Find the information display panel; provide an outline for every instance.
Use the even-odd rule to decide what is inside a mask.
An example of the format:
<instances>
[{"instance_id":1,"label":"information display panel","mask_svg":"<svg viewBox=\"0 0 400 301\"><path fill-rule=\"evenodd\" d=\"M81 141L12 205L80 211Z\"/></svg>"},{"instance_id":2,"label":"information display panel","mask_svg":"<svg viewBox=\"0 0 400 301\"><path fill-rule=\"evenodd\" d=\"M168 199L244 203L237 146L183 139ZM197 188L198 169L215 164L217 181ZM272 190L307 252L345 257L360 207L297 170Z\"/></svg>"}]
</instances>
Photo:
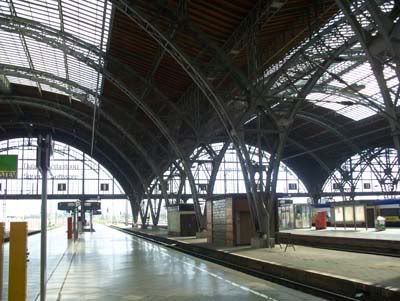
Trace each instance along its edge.
<instances>
[{"instance_id":1,"label":"information display panel","mask_svg":"<svg viewBox=\"0 0 400 301\"><path fill-rule=\"evenodd\" d=\"M16 179L17 177L18 163L18 155L0 155L0 178L3 179Z\"/></svg>"}]
</instances>

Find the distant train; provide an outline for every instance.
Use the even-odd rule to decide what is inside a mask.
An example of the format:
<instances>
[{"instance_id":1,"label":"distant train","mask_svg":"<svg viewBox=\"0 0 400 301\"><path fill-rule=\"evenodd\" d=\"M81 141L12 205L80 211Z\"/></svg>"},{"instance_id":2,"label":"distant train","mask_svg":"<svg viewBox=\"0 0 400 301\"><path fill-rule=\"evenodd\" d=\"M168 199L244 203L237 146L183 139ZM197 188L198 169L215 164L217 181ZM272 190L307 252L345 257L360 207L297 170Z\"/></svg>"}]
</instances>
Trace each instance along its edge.
<instances>
[{"instance_id":1,"label":"distant train","mask_svg":"<svg viewBox=\"0 0 400 301\"><path fill-rule=\"evenodd\" d=\"M359 200L355 202L357 214L361 217L356 219L358 226L365 226L365 221L369 227L374 227L375 220L379 216L385 217L387 226L400 227L400 199L377 199L373 200ZM333 208L343 208L343 216L347 215L346 208L352 208L353 206L353 202L344 201L346 202L329 202L325 204L313 205L313 217L319 212L324 211L327 215L327 226L334 226L334 217ZM343 226L343 219L341 215L336 218L336 226ZM346 225L350 226L354 223L352 218L350 218L346 221ZM360 213L360 210L365 211ZM350 209L351 213L354 212ZM314 223L314 217L313 219L313 225Z\"/></svg>"}]
</instances>

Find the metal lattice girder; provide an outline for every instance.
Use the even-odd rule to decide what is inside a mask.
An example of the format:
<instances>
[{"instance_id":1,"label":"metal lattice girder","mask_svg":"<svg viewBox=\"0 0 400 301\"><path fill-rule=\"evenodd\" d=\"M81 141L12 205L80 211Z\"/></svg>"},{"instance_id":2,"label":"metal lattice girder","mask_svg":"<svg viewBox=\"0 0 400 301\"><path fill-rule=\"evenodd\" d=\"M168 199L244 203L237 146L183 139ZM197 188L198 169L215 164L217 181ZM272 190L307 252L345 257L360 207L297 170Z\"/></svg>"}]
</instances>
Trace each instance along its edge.
<instances>
[{"instance_id":1,"label":"metal lattice girder","mask_svg":"<svg viewBox=\"0 0 400 301\"><path fill-rule=\"evenodd\" d=\"M371 161L370 165L379 181L382 191L385 191L389 193L393 193L398 186L400 179L400 173L398 167L399 163L397 154L392 156L390 149L384 147L379 155L374 158L374 161ZM375 163L375 161L380 169L377 168ZM397 172L395 172L395 167L397 167Z\"/></svg>"},{"instance_id":2,"label":"metal lattice girder","mask_svg":"<svg viewBox=\"0 0 400 301\"><path fill-rule=\"evenodd\" d=\"M81 101L86 103L91 104L88 99L87 95L94 95L93 91L77 83L55 75L51 73L46 72L23 67L14 65L0 64L0 74L18 77L25 78L38 81L54 87L62 91L70 92L73 97ZM62 84L68 85L69 89L65 91L65 88Z\"/></svg>"},{"instance_id":3,"label":"metal lattice girder","mask_svg":"<svg viewBox=\"0 0 400 301\"><path fill-rule=\"evenodd\" d=\"M142 201L139 206L140 206L139 213L141 218L142 224L143 226L147 225L147 222L149 210L149 201L145 202L145 209L143 209L143 206L144 202Z\"/></svg>"},{"instance_id":4,"label":"metal lattice girder","mask_svg":"<svg viewBox=\"0 0 400 301\"><path fill-rule=\"evenodd\" d=\"M301 85L303 79L311 76L314 71L315 67L321 65L321 61L330 56L332 52L340 45L348 45L347 49L340 56L341 63L347 55L353 56L354 46L358 42L358 38L353 32L350 26L345 23L346 19L343 15L339 14L332 19L319 33L315 34L309 41L304 43L287 55L287 57L267 70L266 73L266 81L265 89L272 88L271 94L282 93L292 86L296 89L296 85ZM375 52L381 52L385 49L375 47ZM368 24L369 28L373 28L373 24ZM352 65L354 62L347 62L347 65ZM328 83L324 79L321 84ZM285 95L291 96L286 91ZM367 57L364 55L364 63ZM373 40L379 39L375 36Z\"/></svg>"},{"instance_id":5,"label":"metal lattice girder","mask_svg":"<svg viewBox=\"0 0 400 301\"><path fill-rule=\"evenodd\" d=\"M367 167L371 167L376 177L379 178L379 174L371 165L372 160L379 156L383 148L379 148L377 149L369 149L364 151L358 152L359 156L358 160L355 162L351 159L347 160L336 169L340 172L341 178L340 185L340 189L344 189L346 184L349 184L353 193L355 193L355 189L358 182L361 180L363 172L365 171ZM348 162L350 162L349 166L345 171L342 167ZM354 177L355 172L357 169L358 175Z\"/></svg>"},{"instance_id":6,"label":"metal lattice girder","mask_svg":"<svg viewBox=\"0 0 400 301\"><path fill-rule=\"evenodd\" d=\"M263 86L264 91L272 90L271 94L276 94L283 90L287 87L291 85L289 79L284 75L296 75L297 78L307 78L308 75L314 71L314 67L304 61L304 56L309 56L313 57L314 54L318 54L323 60L329 57L330 51L332 51L334 45L325 48L326 55L324 56L320 48L318 53L315 48L316 43L321 43L321 39L323 38L328 41L335 41L336 47L348 44L350 49L351 45L356 43L355 39L350 45L348 40L352 37L352 33L346 36L340 34L340 29L347 26L345 17L339 17L339 18L324 28L317 34L316 34L306 42L293 50L282 60L269 68L265 73L263 79L265 83Z\"/></svg>"},{"instance_id":7,"label":"metal lattice girder","mask_svg":"<svg viewBox=\"0 0 400 301\"><path fill-rule=\"evenodd\" d=\"M366 53L367 57L372 69L376 80L378 84L385 106L385 113L389 116L388 121L390 125L393 132L393 138L394 144L400 159L400 141L398 125L398 120L396 112L396 108L394 106L394 102L391 98L387 84L385 78L383 70L384 70L383 62L375 55L371 52L368 43L368 38L370 34L367 28L364 28L362 24L356 18L349 3L345 1L341 0L336 0L337 4L342 10L347 19L350 24L352 29L357 37L361 45ZM356 3L353 9L360 10Z\"/></svg>"},{"instance_id":8,"label":"metal lattice girder","mask_svg":"<svg viewBox=\"0 0 400 301\"><path fill-rule=\"evenodd\" d=\"M279 136L278 145L275 154L274 162L273 166L269 167L274 169L273 170L271 178L271 187L267 187L267 191L270 191L271 195L271 199L274 200L276 192L276 184L277 186L279 168L288 136L292 126L297 114L301 108L305 101L306 96L310 93L320 78L327 68L331 65L335 58L347 48L347 45L342 45L335 49L331 55L326 59L321 62L321 67L316 69L312 77L307 78L305 83L298 92L296 96L297 101L292 104L290 109L284 118L285 122L281 127L284 131L280 131Z\"/></svg>"},{"instance_id":9,"label":"metal lattice girder","mask_svg":"<svg viewBox=\"0 0 400 301\"><path fill-rule=\"evenodd\" d=\"M367 107L372 109L370 110L374 110L382 115L387 118L392 125L400 129L400 125L395 116L391 114L386 110L386 106L382 106L379 102L374 99L373 97L367 96L357 91L357 89L348 84L348 83L332 72L328 71L327 67L323 66L317 65L317 67L323 70L327 73L334 79L341 83L343 83L346 87L343 94L349 93L345 91L348 90L351 94L355 94L353 100L361 100L359 101L355 101L354 104L358 104ZM311 64L316 64L308 58L307 58Z\"/></svg>"},{"instance_id":10,"label":"metal lattice girder","mask_svg":"<svg viewBox=\"0 0 400 301\"><path fill-rule=\"evenodd\" d=\"M382 191L381 194L390 194L394 192L399 182L400 178L399 172L393 172L393 167L398 166L397 155L393 154L390 149L383 147L367 149L357 153L344 161L332 172L331 177L336 177L335 172L340 173L340 180L335 182L338 183L340 191L343 191L342 196L344 200L347 197L354 198L357 194L356 189L357 183L361 180L366 169L369 168L378 181ZM350 186L350 192L345 192L346 186ZM374 192L375 195L378 192Z\"/></svg>"},{"instance_id":11,"label":"metal lattice girder","mask_svg":"<svg viewBox=\"0 0 400 301\"><path fill-rule=\"evenodd\" d=\"M280 5L277 7L272 7L273 1L258 0L248 14L240 23L221 47L222 52L229 56L235 56L240 53L242 49L246 47L251 38L255 35L260 25L264 25L285 5L287 1L285 0L280 1ZM180 104L188 100L194 99L194 97L197 92L197 86L194 84L184 93L179 102ZM204 70L205 75L211 78L218 77L218 70L215 70L217 65L217 58L210 61L208 70ZM225 76L222 76L222 78L218 78L218 82L224 81ZM215 85L219 87L219 83Z\"/></svg>"},{"instance_id":12,"label":"metal lattice girder","mask_svg":"<svg viewBox=\"0 0 400 301\"><path fill-rule=\"evenodd\" d=\"M369 96L363 95L360 93L352 93L354 92L348 89L339 88L335 86L327 84L319 84L315 86L314 85L313 92L319 93L318 92L326 94L333 95L341 96L346 98L351 102L367 106L370 108L372 107L370 101L367 101L368 97ZM377 112L383 112L384 110L384 106L378 102L374 102L374 104L373 109Z\"/></svg>"},{"instance_id":13,"label":"metal lattice girder","mask_svg":"<svg viewBox=\"0 0 400 301\"><path fill-rule=\"evenodd\" d=\"M93 104L93 116L92 127L91 148L91 154L93 151L95 141L96 123L96 111L99 104L100 91L103 85L100 82L101 72L99 69L97 72L96 87L96 91L95 89L96 95L95 100ZM104 6L101 32L100 45L103 45L105 25L106 21L108 0L104 1ZM98 64L101 65L102 61L102 57L98 57ZM64 54L66 57L65 53L66 53L64 50ZM100 46L100 50L101 48L103 46ZM61 8L61 3L60 6Z\"/></svg>"},{"instance_id":14,"label":"metal lattice girder","mask_svg":"<svg viewBox=\"0 0 400 301\"><path fill-rule=\"evenodd\" d=\"M227 150L230 144L230 142L225 142L222 148L218 154L214 159L214 162L212 171L207 188L207 198L211 197L212 196L215 185L216 178L221 164Z\"/></svg>"},{"instance_id":15,"label":"metal lattice girder","mask_svg":"<svg viewBox=\"0 0 400 301\"><path fill-rule=\"evenodd\" d=\"M376 2L371 0L366 0L367 8L372 18L376 24L379 32L383 37L384 41L385 39L386 48L390 51L391 55L397 66L397 75L400 80L400 70L399 72L400 64L400 47L399 42L395 40L400 33L400 27L399 23L392 22L393 16L389 13L384 14ZM394 7L394 13L397 14L397 18L399 15L399 11L396 12L396 7ZM397 2L397 11L399 5Z\"/></svg>"},{"instance_id":16,"label":"metal lattice girder","mask_svg":"<svg viewBox=\"0 0 400 301\"><path fill-rule=\"evenodd\" d=\"M136 196L130 196L129 199L131 206L133 222L133 225L136 225L138 223L138 219L140 208L140 204Z\"/></svg>"}]
</instances>

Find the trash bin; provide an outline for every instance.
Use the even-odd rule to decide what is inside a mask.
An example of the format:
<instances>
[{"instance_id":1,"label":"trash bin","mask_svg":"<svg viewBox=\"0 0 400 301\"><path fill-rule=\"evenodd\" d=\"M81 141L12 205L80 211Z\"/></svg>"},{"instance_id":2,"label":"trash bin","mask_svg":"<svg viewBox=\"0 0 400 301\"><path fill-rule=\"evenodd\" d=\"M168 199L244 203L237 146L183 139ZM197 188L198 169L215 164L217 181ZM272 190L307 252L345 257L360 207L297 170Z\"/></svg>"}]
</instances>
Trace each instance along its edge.
<instances>
[{"instance_id":1,"label":"trash bin","mask_svg":"<svg viewBox=\"0 0 400 301\"><path fill-rule=\"evenodd\" d=\"M327 219L326 212L317 212L316 218L315 220L315 224L316 230L319 230L326 229L327 225Z\"/></svg>"},{"instance_id":2,"label":"trash bin","mask_svg":"<svg viewBox=\"0 0 400 301\"><path fill-rule=\"evenodd\" d=\"M385 221L386 219L384 217L380 216L379 215L376 219L375 223L375 227L376 231L384 231L385 229L385 223L386 225Z\"/></svg>"}]
</instances>

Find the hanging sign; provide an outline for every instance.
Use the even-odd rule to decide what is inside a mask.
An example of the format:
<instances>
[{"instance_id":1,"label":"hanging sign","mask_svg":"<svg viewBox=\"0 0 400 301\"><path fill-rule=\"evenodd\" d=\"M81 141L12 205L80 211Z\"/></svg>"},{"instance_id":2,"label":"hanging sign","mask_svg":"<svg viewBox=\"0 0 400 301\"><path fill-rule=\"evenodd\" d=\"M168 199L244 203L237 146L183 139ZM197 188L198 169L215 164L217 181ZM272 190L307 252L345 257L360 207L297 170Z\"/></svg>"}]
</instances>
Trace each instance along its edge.
<instances>
[{"instance_id":1,"label":"hanging sign","mask_svg":"<svg viewBox=\"0 0 400 301\"><path fill-rule=\"evenodd\" d=\"M0 155L0 178L3 179L17 179L18 155Z\"/></svg>"}]
</instances>

